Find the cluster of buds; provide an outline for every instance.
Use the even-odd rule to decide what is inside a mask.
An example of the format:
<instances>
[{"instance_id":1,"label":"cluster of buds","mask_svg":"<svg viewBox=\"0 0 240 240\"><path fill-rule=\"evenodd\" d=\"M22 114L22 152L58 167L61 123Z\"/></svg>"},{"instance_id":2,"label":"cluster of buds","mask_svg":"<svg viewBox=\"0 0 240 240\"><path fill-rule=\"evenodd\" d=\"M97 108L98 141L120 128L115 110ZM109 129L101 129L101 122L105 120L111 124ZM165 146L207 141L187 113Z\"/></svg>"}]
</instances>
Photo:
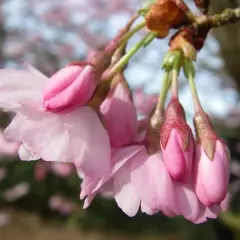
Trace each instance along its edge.
<instances>
[{"instance_id":1,"label":"cluster of buds","mask_svg":"<svg viewBox=\"0 0 240 240\"><path fill-rule=\"evenodd\" d=\"M92 55L84 62L71 63L61 69L49 79L31 68L30 71L6 70L0 70L0 107L17 113L12 122L4 132L10 140L20 142L19 155L22 160L38 160L68 162L73 162L82 181L80 198L85 199L84 208L88 207L95 196L100 192L114 197L119 207L129 216L134 216L139 210L150 215L161 212L170 217L181 215L195 223L205 222L209 218L216 218L221 211L221 204L226 197L229 179L229 162L230 158L227 147L215 133L208 115L204 112L199 100L194 81L195 71L193 62L199 49L199 32L192 31L191 27L185 26L186 18L191 17L181 0L156 0L147 5L143 12L145 17L144 21L130 29L137 15L133 17L129 23L105 49ZM144 120L138 121L136 111L131 92L124 75L124 69L130 59L140 48L145 47L156 37L167 37L170 28L180 28L170 42L170 50L163 62L164 75L163 84L156 106ZM182 68L190 84L195 111L194 121L196 132L196 140L186 120L185 113L178 97L178 77ZM130 37L146 25L149 33L125 54L125 46ZM172 99L165 110L165 102L170 86L172 90ZM25 79L24 83L19 83L19 79Z\"/></svg>"}]
</instances>

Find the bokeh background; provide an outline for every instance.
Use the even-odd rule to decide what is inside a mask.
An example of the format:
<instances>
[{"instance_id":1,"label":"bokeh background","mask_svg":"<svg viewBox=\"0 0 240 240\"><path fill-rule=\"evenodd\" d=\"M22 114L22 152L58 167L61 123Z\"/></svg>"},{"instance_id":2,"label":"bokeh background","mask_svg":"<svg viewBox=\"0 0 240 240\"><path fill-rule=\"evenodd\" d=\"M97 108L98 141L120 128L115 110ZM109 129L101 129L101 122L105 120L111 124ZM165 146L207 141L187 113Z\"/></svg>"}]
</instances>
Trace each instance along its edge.
<instances>
[{"instance_id":1,"label":"bokeh background","mask_svg":"<svg viewBox=\"0 0 240 240\"><path fill-rule=\"evenodd\" d=\"M37 162L21 162L17 157L17 151L18 143L7 142L0 130L0 240L7 240L74 239L93 240L152 240L156 239L173 240L203 240L240 239L240 76L240 22L230 26L223 27L212 31L198 57L196 81L203 107L209 112L220 136L224 138L228 144L232 155L231 180L226 210L217 220L212 220L200 225L194 225L181 218L169 219L160 214L153 216L148 216L141 214L133 218L129 218L123 214L113 201L106 196L98 197L88 209L83 211L82 206L83 202L79 200L80 180L76 174L73 166L68 164ZM26 64L30 64L49 76L70 61L84 59L91 51L101 49L117 32L125 24L132 13L141 6L142 0L69 0L65 1L53 0L0 0L0 68L23 68ZM161 61L168 48L167 40L158 40L135 56L129 65L125 74L133 91L135 103L140 117L147 114L156 100L157 94L161 86ZM186 111L190 125L192 125L193 108L189 89L184 78L181 78L181 99ZM240 0L211 0L211 12L219 12L228 7L240 7ZM1 111L0 116L0 126L3 130L8 124L12 116ZM141 33L130 40L130 46L140 39ZM193 7L192 1L187 2Z\"/></svg>"}]
</instances>

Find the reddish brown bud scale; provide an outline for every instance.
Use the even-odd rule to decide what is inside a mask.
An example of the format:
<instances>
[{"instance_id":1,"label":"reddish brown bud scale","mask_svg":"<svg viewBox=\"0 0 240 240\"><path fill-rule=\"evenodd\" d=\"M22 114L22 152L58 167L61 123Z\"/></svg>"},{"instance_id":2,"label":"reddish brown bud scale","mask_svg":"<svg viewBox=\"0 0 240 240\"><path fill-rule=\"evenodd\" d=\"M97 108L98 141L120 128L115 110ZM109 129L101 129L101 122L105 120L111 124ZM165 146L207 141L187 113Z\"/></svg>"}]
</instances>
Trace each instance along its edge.
<instances>
[{"instance_id":1,"label":"reddish brown bud scale","mask_svg":"<svg viewBox=\"0 0 240 240\"><path fill-rule=\"evenodd\" d=\"M178 100L179 99L174 98L171 100L171 104L168 105L166 112L166 119L169 118L167 119L173 118L177 118L175 117L181 118L185 120L186 119L185 114L184 108L182 106Z\"/></svg>"},{"instance_id":2,"label":"reddish brown bud scale","mask_svg":"<svg viewBox=\"0 0 240 240\"><path fill-rule=\"evenodd\" d=\"M191 28L187 27L183 27L172 37L169 44L170 46L170 51L180 50L183 52L184 56L190 59L195 60L196 58L196 52L194 38L195 33Z\"/></svg>"},{"instance_id":3,"label":"reddish brown bud scale","mask_svg":"<svg viewBox=\"0 0 240 240\"><path fill-rule=\"evenodd\" d=\"M186 122L185 113L183 108L178 99L173 98L166 109L165 122L163 125L160 130L160 135L161 143L164 148L166 148L171 132L172 129L176 129L182 141L184 150L188 150L187 149L189 145L191 129L190 128Z\"/></svg>"},{"instance_id":4,"label":"reddish brown bud scale","mask_svg":"<svg viewBox=\"0 0 240 240\"><path fill-rule=\"evenodd\" d=\"M172 119L168 121L168 123L163 125L160 131L161 143L164 148L166 148L171 132L172 129L176 129L182 141L183 145L183 149L186 150L188 149L190 136L189 132L191 132L191 130L190 128L183 119Z\"/></svg>"},{"instance_id":5,"label":"reddish brown bud scale","mask_svg":"<svg viewBox=\"0 0 240 240\"><path fill-rule=\"evenodd\" d=\"M200 111L196 113L194 117L194 122L197 138L200 143L202 146L206 155L207 155L210 160L213 160L215 152L216 145L216 141L218 140L222 141L217 136L214 130L213 126L209 117L205 112L201 111Z\"/></svg>"},{"instance_id":6,"label":"reddish brown bud scale","mask_svg":"<svg viewBox=\"0 0 240 240\"><path fill-rule=\"evenodd\" d=\"M163 38L167 36L169 32L169 29L181 25L185 19L185 15L183 11L178 7L174 1L170 0L158 0L157 2L151 5L149 10L146 16L145 15L146 22L146 26L150 31L158 33L158 37Z\"/></svg>"}]
</instances>

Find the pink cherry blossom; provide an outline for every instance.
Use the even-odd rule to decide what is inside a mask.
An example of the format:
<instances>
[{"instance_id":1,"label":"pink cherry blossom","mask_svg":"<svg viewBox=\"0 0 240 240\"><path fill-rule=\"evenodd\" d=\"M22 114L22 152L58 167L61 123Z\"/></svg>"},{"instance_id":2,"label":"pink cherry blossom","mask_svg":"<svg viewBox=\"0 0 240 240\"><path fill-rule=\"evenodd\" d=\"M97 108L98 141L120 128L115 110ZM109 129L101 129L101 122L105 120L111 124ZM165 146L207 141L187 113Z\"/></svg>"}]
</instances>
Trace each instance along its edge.
<instances>
[{"instance_id":1,"label":"pink cherry blossom","mask_svg":"<svg viewBox=\"0 0 240 240\"><path fill-rule=\"evenodd\" d=\"M129 91L124 88L124 83L118 82L104 102L102 103L101 108L101 113L103 114L107 129L109 135L112 148L116 148L133 142L137 134L137 119L136 110L134 105L129 95Z\"/></svg>"},{"instance_id":2,"label":"pink cherry blossom","mask_svg":"<svg viewBox=\"0 0 240 240\"><path fill-rule=\"evenodd\" d=\"M51 112L60 113L64 113L72 111L84 106L88 102L92 96L94 92L97 85L97 81L95 78L93 67L87 64L82 63L82 64L69 65L61 69L50 78L44 89L43 94L43 105L46 110Z\"/></svg>"},{"instance_id":3,"label":"pink cherry blossom","mask_svg":"<svg viewBox=\"0 0 240 240\"><path fill-rule=\"evenodd\" d=\"M45 178L50 169L50 166L43 161L38 161L35 166L34 169L34 176L37 181L43 181Z\"/></svg>"},{"instance_id":4,"label":"pink cherry blossom","mask_svg":"<svg viewBox=\"0 0 240 240\"><path fill-rule=\"evenodd\" d=\"M229 181L229 159L227 151L228 151L226 145L221 142L222 141L216 140L216 146L214 156L212 160L208 157L200 143L196 146L196 153L194 161L194 176L195 190L198 197L202 204L208 207L212 206L216 204L219 204L226 198Z\"/></svg>"},{"instance_id":5,"label":"pink cherry blossom","mask_svg":"<svg viewBox=\"0 0 240 240\"><path fill-rule=\"evenodd\" d=\"M19 155L22 160L35 160L41 158L46 161L67 162L73 162L77 167L81 167L86 174L92 176L99 177L109 171L110 165L110 143L108 135L101 122L96 112L89 107L84 107L72 112L60 115L45 111L42 105L42 92L49 79L32 68L28 70L0 70L0 107L7 111L11 111L16 112L16 115L10 124L5 130L5 135L9 140L22 143L19 149Z\"/></svg>"},{"instance_id":6,"label":"pink cherry blossom","mask_svg":"<svg viewBox=\"0 0 240 240\"><path fill-rule=\"evenodd\" d=\"M113 196L117 204L127 216L132 216L136 215L139 209L150 216L158 212L161 212L170 217L172 217L180 215L192 222L198 224L207 221L208 218L216 218L219 214L221 210L220 206L216 205L210 208L204 207L198 199L194 191L191 183L186 185L173 179L166 168L160 152L159 151L154 154L149 156L144 146L138 145L121 148L113 151L112 158L113 166L111 172L100 179L94 179L83 176L83 181L81 187L81 198L86 198L84 202L84 208L88 207L97 194L106 192Z\"/></svg>"},{"instance_id":7,"label":"pink cherry blossom","mask_svg":"<svg viewBox=\"0 0 240 240\"><path fill-rule=\"evenodd\" d=\"M69 163L65 163L55 162L53 163L51 163L51 168L53 172L54 173L59 176L64 177L66 177L70 175L73 171L73 165Z\"/></svg>"},{"instance_id":8,"label":"pink cherry blossom","mask_svg":"<svg viewBox=\"0 0 240 240\"><path fill-rule=\"evenodd\" d=\"M6 190L2 193L2 197L5 201L12 202L18 200L18 199L23 197L29 193L30 187L28 183L26 182L19 182L18 184L13 187Z\"/></svg>"},{"instance_id":9,"label":"pink cherry blossom","mask_svg":"<svg viewBox=\"0 0 240 240\"><path fill-rule=\"evenodd\" d=\"M144 92L142 88L138 88L134 90L133 89L134 103L135 105L138 113L145 116L148 116L154 108L157 103L159 95L157 94L149 94L149 95L145 93Z\"/></svg>"}]
</instances>

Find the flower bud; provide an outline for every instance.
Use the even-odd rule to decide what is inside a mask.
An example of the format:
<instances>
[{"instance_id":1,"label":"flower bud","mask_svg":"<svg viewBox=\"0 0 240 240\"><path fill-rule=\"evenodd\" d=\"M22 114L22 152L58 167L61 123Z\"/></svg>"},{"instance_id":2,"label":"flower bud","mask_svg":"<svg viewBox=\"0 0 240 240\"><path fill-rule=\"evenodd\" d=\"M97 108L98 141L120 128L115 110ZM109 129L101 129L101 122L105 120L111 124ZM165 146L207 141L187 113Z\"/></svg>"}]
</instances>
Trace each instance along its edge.
<instances>
[{"instance_id":1,"label":"flower bud","mask_svg":"<svg viewBox=\"0 0 240 240\"><path fill-rule=\"evenodd\" d=\"M178 7L174 1L164 0L159 0L155 2L157 3L153 3L149 6L149 10L147 13L145 17L146 21L146 25L149 30L158 33L158 37L163 38L167 36L169 32L170 28L174 27L180 24L184 21L185 21L185 15L182 10Z\"/></svg>"},{"instance_id":2,"label":"flower bud","mask_svg":"<svg viewBox=\"0 0 240 240\"><path fill-rule=\"evenodd\" d=\"M94 92L97 85L97 80L95 76L94 70L92 66L84 63L80 64L69 65L61 69L55 74L51 77L44 90L43 95L43 105L46 110L51 112L58 113L66 113L72 111L76 109L84 106L91 98Z\"/></svg>"},{"instance_id":3,"label":"flower bud","mask_svg":"<svg viewBox=\"0 0 240 240\"><path fill-rule=\"evenodd\" d=\"M101 105L100 109L105 121L106 127L109 135L112 148L117 148L132 143L136 137L137 133L137 119L136 110L131 98L130 91L129 93L128 87L125 86L126 82L123 78L122 72L115 76L115 79L119 80L111 89L109 95Z\"/></svg>"},{"instance_id":4,"label":"flower bud","mask_svg":"<svg viewBox=\"0 0 240 240\"><path fill-rule=\"evenodd\" d=\"M227 150L228 152L226 145L219 140L216 141L216 146L213 159L209 159L203 148L200 143L197 144L196 153L194 160L194 174L195 190L198 197L204 206L210 207L216 204L220 204L225 198L227 194L228 187L229 181L229 160Z\"/></svg>"},{"instance_id":5,"label":"flower bud","mask_svg":"<svg viewBox=\"0 0 240 240\"><path fill-rule=\"evenodd\" d=\"M194 142L192 132L190 128L186 123L184 110L182 106L178 100L174 98L169 104L166 110L166 114L165 121L160 131L160 143L165 164L169 172L174 179L183 182L187 182L191 174L192 161L193 155Z\"/></svg>"},{"instance_id":6,"label":"flower bud","mask_svg":"<svg viewBox=\"0 0 240 240\"><path fill-rule=\"evenodd\" d=\"M226 198L229 181L230 169L229 163L230 161L230 156L229 151L226 145L216 136L209 118L206 113L202 111L195 114L195 125L197 133L198 141L199 141L196 147L196 153L194 159L194 168L193 175L195 190L198 197L204 206L209 207L219 204Z\"/></svg>"}]
</instances>

